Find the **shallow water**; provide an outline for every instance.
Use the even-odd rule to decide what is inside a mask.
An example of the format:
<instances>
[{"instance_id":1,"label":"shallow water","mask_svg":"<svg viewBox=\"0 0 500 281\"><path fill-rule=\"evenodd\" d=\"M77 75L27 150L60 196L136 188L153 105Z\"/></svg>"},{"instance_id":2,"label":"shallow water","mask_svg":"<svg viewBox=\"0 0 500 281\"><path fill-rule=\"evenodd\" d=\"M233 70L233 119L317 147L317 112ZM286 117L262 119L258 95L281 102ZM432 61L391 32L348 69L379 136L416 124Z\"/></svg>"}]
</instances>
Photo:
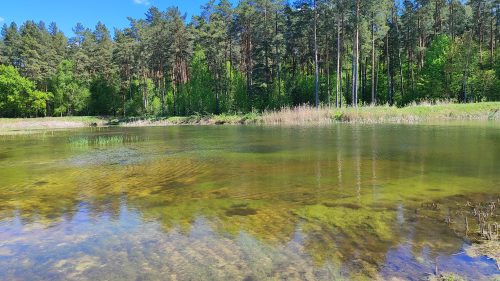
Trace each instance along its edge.
<instances>
[{"instance_id":1,"label":"shallow water","mask_svg":"<svg viewBox=\"0 0 500 281\"><path fill-rule=\"evenodd\" d=\"M488 280L500 275L494 261L484 257L469 257L463 252L469 242L446 225L437 214L435 220L417 215L416 209L432 201L451 205L471 201L497 200L500 196L500 125L492 123L459 125L338 125L310 128L251 127L98 128L0 136L0 280L350 280L399 278L413 280L425 278L438 267L440 272L454 272L473 280Z\"/></svg>"}]
</instances>

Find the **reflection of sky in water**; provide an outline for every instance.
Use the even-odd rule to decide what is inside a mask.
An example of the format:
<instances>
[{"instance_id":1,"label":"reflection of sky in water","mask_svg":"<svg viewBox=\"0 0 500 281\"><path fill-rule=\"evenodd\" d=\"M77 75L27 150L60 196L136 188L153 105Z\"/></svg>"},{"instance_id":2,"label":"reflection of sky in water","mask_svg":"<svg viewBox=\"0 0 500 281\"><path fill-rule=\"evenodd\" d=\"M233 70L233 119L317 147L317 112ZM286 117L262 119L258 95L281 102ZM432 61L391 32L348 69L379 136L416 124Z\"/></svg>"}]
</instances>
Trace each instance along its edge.
<instances>
[{"instance_id":1,"label":"reflection of sky in water","mask_svg":"<svg viewBox=\"0 0 500 281\"><path fill-rule=\"evenodd\" d=\"M284 244L276 245L266 245L243 231L235 236L214 233L208 221L202 217L196 218L189 231L185 232L177 228L165 232L156 222L145 222L136 211L130 210L123 204L117 219L106 213L101 214L97 217L91 216L86 204L82 204L75 215L69 220L64 220L47 227L35 224L23 225L18 218L0 224L0 279L8 280L16 276L26 280L45 279L100 279L104 276L109 280L162 278L166 276L176 276L182 280L192 279L231 280L246 278L258 279L274 277L322 276L329 280L332 275L332 269L327 266L314 266L303 250L300 231L296 232L294 239Z\"/></svg>"},{"instance_id":2,"label":"reflection of sky in water","mask_svg":"<svg viewBox=\"0 0 500 281\"><path fill-rule=\"evenodd\" d=\"M449 272L455 273L470 280L481 280L499 273L496 267L495 262L485 257L476 258L472 258L468 256L462 251L452 255L444 256L439 255L434 259L430 257L428 248L423 249L419 257L415 257L412 252L412 246L409 244L405 244L393 249L389 250L386 256L386 261L381 270L382 276L391 277L399 277L408 280L421 280L422 276L434 274L436 269L436 261L437 265L438 273Z\"/></svg>"},{"instance_id":3,"label":"reflection of sky in water","mask_svg":"<svg viewBox=\"0 0 500 281\"><path fill-rule=\"evenodd\" d=\"M215 223L200 216L193 221L189 230L182 230L177 227L167 230L154 221L146 222L136 210L128 208L123 199L119 213L114 215L104 212L94 216L86 203L81 203L73 217L45 226L36 223L23 224L19 217L0 223L0 279L7 280L17 277L26 280L44 279L57 280L101 280L105 276L106 280L162 279L166 276L174 276L181 280L195 279L200 280L260 280L268 278L301 278L323 280L348 276L353 268L343 268L330 262L315 263L304 249L308 234L304 233L299 222L289 241L275 244L259 241L244 230L235 235L214 232L211 226ZM428 248L423 248L418 257L414 255L411 244L406 243L388 250L385 262L380 269L381 275L387 277L399 277L408 280L419 280L428 273L434 272L436 259L440 272L456 272L473 280L477 280L500 273L495 269L495 263L485 258L471 258L462 253L443 256L439 254L435 260L430 257ZM352 259L360 258L360 252L352 252Z\"/></svg>"},{"instance_id":4,"label":"reflection of sky in water","mask_svg":"<svg viewBox=\"0 0 500 281\"><path fill-rule=\"evenodd\" d=\"M115 164L128 165L135 164L144 161L145 157L143 154L135 149L127 148L121 148L109 149L94 149L93 151L80 155L68 159L68 164L72 166L102 165L117 165Z\"/></svg>"}]
</instances>

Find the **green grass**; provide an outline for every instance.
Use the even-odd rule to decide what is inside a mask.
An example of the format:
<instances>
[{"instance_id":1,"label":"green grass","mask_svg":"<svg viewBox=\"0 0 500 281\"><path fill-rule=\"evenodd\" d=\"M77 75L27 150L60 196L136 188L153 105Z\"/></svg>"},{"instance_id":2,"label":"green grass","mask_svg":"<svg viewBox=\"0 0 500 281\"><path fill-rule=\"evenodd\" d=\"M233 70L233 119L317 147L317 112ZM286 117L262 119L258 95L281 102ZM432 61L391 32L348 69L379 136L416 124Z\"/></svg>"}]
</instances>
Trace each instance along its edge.
<instances>
[{"instance_id":1,"label":"green grass","mask_svg":"<svg viewBox=\"0 0 500 281\"><path fill-rule=\"evenodd\" d=\"M96 126L104 126L108 121L104 118L88 116L82 116L80 117L58 117L36 118L0 118L0 135L9 135L32 134L36 134L45 130L56 129L61 129L78 128Z\"/></svg>"},{"instance_id":2,"label":"green grass","mask_svg":"<svg viewBox=\"0 0 500 281\"><path fill-rule=\"evenodd\" d=\"M225 125L248 124L262 123L262 115L254 112L250 113L244 114L228 114L212 115L214 114L206 115L177 116L167 117L130 117L119 119L115 119L107 124L111 125L128 126L132 127L143 126L160 126L183 125Z\"/></svg>"},{"instance_id":3,"label":"green grass","mask_svg":"<svg viewBox=\"0 0 500 281\"><path fill-rule=\"evenodd\" d=\"M60 122L75 122L92 123L96 123L103 122L103 119L98 117L92 116L65 116L63 117L51 117L29 118L0 118L0 124L6 124L19 123L33 120L40 121L51 122L55 121Z\"/></svg>"}]
</instances>

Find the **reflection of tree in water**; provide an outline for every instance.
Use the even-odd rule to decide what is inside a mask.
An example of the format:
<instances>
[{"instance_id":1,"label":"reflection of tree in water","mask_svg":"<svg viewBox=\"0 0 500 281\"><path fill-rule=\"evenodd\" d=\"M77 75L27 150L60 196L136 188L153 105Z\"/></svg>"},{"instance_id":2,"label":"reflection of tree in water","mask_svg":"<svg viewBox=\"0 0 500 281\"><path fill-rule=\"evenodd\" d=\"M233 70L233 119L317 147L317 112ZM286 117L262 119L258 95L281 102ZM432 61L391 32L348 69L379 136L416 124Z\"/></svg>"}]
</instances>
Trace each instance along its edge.
<instances>
[{"instance_id":1,"label":"reflection of tree in water","mask_svg":"<svg viewBox=\"0 0 500 281\"><path fill-rule=\"evenodd\" d=\"M111 221L120 219L124 208L140 213L142 221L158 223L166 235L179 230L179 239L191 235L201 217L212 233L212 249L223 246L224 240L235 248L260 246L271 264L264 272L284 270L279 261L292 254L279 254L281 248L292 247L297 251L296 261L311 259L317 269L330 264L340 264L349 275L376 277L386 260L387 252L403 243L410 243L416 258L427 248L431 259L438 255L447 255L457 252L463 244L447 229L414 215L413 205L417 207L424 198L421 186L411 187L412 178L388 182L386 169L392 164L381 160L377 161L377 168L373 168L374 158L362 158L363 152L355 151L356 158L337 156L335 161L323 161L318 157L298 156L301 161L283 159L279 162L271 161L209 163L189 158L169 158L140 165L91 167L77 170L69 168L47 176L25 186L0 189L0 211L4 219L18 214L24 224L37 223L52 225L71 220L84 205L91 217L108 216ZM448 183L436 181L436 198L462 191L461 189L446 190ZM356 169L343 169L341 176L337 162ZM458 179L467 184L474 184L475 179ZM374 190L373 169L377 170L376 188ZM402 215L397 213L401 202L405 203ZM410 186L403 195L399 191L402 186ZM318 183L312 191L308 184L312 182ZM252 254L245 254L243 260L253 258ZM337 182L342 175L342 188ZM201 236L190 241L195 243ZM121 244L117 248L128 246Z\"/></svg>"}]
</instances>

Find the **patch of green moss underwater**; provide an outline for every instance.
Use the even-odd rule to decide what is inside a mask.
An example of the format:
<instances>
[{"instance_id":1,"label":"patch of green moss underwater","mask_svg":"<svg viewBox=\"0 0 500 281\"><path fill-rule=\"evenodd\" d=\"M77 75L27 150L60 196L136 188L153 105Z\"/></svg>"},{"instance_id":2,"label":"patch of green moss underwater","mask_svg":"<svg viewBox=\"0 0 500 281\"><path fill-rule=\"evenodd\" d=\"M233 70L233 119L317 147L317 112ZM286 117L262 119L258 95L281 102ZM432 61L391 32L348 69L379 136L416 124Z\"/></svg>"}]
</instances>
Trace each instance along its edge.
<instances>
[{"instance_id":1,"label":"patch of green moss underwater","mask_svg":"<svg viewBox=\"0 0 500 281\"><path fill-rule=\"evenodd\" d=\"M0 189L0 216L4 222L18 217L25 226L39 226L47 231L76 218L83 205L98 222L105 216L118 223L124 208L139 215L138 224L156 223L167 236L177 232L183 237L191 237L202 219L209 229L211 246L205 243L199 245L213 250L226 247L246 248L247 254L235 258L247 263L258 258L255 247L269 260L269 264L261 264L262 276L283 271L280 264L280 250L298 239L303 259L310 259L313 267L324 269L332 264L345 270L339 277L358 279L379 278L381 269L386 262L388 250L410 243L414 257L423 259L423 252L430 252L429 260L459 252L465 242L444 224L441 212L416 211L425 203L436 202L448 206L466 201L487 201L499 196L494 174L489 166L481 169L482 177L461 171L471 169L479 156L486 162L494 160L497 154L489 155L450 156L455 162L446 169L438 170L441 154L434 155L436 148L429 148L404 156L387 156L387 151L381 148L373 155L370 151L373 145L358 143L335 152L329 147L331 139L326 135L327 142L310 141L306 144L325 145L326 155L314 153L318 147L296 145L306 140L311 131L307 130L299 134L287 131L280 133L266 131L267 135L275 135L266 142L260 134L243 134L245 141L236 147L230 143L241 141L240 131L232 129L223 133L230 140L218 141L216 137L193 140L181 145L198 148L181 150L174 141L163 143L155 136L134 142L105 145L76 146L66 137L46 140L44 144L65 142L56 152L48 153L40 145L38 154L26 147L7 153L2 163L3 168L0 174L6 180ZM109 162L86 162L86 154L105 155L119 158ZM65 261L69 264L91 263L93 258L80 254ZM346 143L357 139L356 134L369 137L370 130L362 127L360 132L342 137ZM137 247L145 247L138 239L147 239L124 234L124 239ZM174 139L186 137L185 132L175 130L168 132ZM137 162L119 162L124 158L144 156ZM168 151L167 156L147 153L158 150ZM114 246L119 249L132 246L125 242ZM378 135L376 139L381 146L387 139ZM445 134L454 138L462 135L452 131ZM108 259L112 252L100 252ZM130 151L140 150L138 154L126 154Z\"/></svg>"}]
</instances>

